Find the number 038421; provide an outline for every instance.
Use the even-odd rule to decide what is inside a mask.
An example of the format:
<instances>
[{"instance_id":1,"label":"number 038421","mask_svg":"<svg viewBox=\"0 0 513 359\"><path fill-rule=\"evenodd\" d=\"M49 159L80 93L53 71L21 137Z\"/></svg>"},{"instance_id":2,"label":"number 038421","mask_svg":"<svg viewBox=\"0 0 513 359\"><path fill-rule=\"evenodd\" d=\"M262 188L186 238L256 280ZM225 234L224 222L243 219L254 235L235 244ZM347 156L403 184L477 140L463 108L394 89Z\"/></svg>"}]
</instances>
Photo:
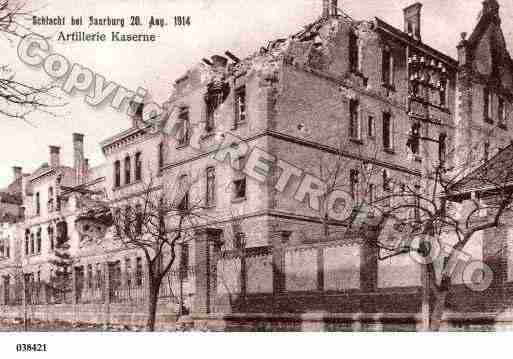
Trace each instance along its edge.
<instances>
[{"instance_id":1,"label":"number 038421","mask_svg":"<svg viewBox=\"0 0 513 359\"><path fill-rule=\"evenodd\" d=\"M46 352L48 347L47 348L47 344L17 344L16 347L16 351L19 352Z\"/></svg>"}]
</instances>

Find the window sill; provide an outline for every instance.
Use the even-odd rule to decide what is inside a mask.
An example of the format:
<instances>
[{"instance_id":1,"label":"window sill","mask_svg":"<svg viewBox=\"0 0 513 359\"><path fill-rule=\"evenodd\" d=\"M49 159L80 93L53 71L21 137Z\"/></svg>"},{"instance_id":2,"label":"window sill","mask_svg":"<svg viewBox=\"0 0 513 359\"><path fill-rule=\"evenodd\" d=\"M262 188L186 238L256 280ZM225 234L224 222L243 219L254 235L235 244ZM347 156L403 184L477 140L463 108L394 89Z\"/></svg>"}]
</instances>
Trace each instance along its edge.
<instances>
[{"instance_id":1,"label":"window sill","mask_svg":"<svg viewBox=\"0 0 513 359\"><path fill-rule=\"evenodd\" d=\"M214 137L215 135L215 129L211 129L213 130L208 131L200 137L200 140L203 141Z\"/></svg>"},{"instance_id":2,"label":"window sill","mask_svg":"<svg viewBox=\"0 0 513 359\"><path fill-rule=\"evenodd\" d=\"M113 192L119 191L132 186L143 183L142 180L138 180L131 183L116 187L113 187Z\"/></svg>"},{"instance_id":3,"label":"window sill","mask_svg":"<svg viewBox=\"0 0 513 359\"><path fill-rule=\"evenodd\" d=\"M232 130L238 130L238 129L247 125L247 120L246 120L244 121L243 121L235 123L231 129Z\"/></svg>"},{"instance_id":4,"label":"window sill","mask_svg":"<svg viewBox=\"0 0 513 359\"><path fill-rule=\"evenodd\" d=\"M189 142L186 143L177 145L176 149L179 150L189 147Z\"/></svg>"},{"instance_id":5,"label":"window sill","mask_svg":"<svg viewBox=\"0 0 513 359\"><path fill-rule=\"evenodd\" d=\"M247 201L247 197L242 197L240 198L234 198L230 201L233 203L241 203Z\"/></svg>"},{"instance_id":6,"label":"window sill","mask_svg":"<svg viewBox=\"0 0 513 359\"><path fill-rule=\"evenodd\" d=\"M216 208L216 204L208 204L210 205L205 205L203 208L207 210L210 210Z\"/></svg>"},{"instance_id":7,"label":"window sill","mask_svg":"<svg viewBox=\"0 0 513 359\"><path fill-rule=\"evenodd\" d=\"M364 145L364 144L363 140L354 138L350 138L350 141L355 144L360 145Z\"/></svg>"},{"instance_id":8,"label":"window sill","mask_svg":"<svg viewBox=\"0 0 513 359\"><path fill-rule=\"evenodd\" d=\"M485 122L489 124L493 124L494 122L493 120L487 117L484 118L484 122Z\"/></svg>"},{"instance_id":9,"label":"window sill","mask_svg":"<svg viewBox=\"0 0 513 359\"><path fill-rule=\"evenodd\" d=\"M396 153L393 149L389 148L384 148L384 152L389 153L387 154L395 155Z\"/></svg>"},{"instance_id":10,"label":"window sill","mask_svg":"<svg viewBox=\"0 0 513 359\"><path fill-rule=\"evenodd\" d=\"M508 129L507 125L502 123L499 123L498 126L500 129L505 130L507 131Z\"/></svg>"},{"instance_id":11,"label":"window sill","mask_svg":"<svg viewBox=\"0 0 513 359\"><path fill-rule=\"evenodd\" d=\"M394 85L386 83L382 83L382 87L389 91L394 92L396 92L396 87Z\"/></svg>"}]
</instances>

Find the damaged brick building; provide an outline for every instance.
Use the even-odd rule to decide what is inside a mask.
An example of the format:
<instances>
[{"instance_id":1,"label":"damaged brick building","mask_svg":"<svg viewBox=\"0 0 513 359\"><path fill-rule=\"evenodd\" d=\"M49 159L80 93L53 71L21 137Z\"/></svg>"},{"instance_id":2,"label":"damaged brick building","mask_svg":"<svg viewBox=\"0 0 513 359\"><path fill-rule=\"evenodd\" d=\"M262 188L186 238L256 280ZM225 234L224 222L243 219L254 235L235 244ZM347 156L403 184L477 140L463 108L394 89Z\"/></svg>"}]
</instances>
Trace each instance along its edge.
<instances>
[{"instance_id":1,"label":"damaged brick building","mask_svg":"<svg viewBox=\"0 0 513 359\"><path fill-rule=\"evenodd\" d=\"M101 143L107 162L93 170L84 165L82 137L75 135L75 167L62 169L56 162L30 176L31 186L44 186L24 198L37 206L36 193L59 193L57 199L80 203L80 197L100 193L120 206L132 201L150 178L156 187L192 183L186 198L191 201L200 200L204 205L203 216L211 219L196 227L194 240L180 245L180 258L191 270L186 279L185 304L194 321L215 329L241 328L256 329L387 329L387 325L415 329L420 325L423 274L419 265L406 256L379 261L375 249L361 242L361 233L348 233L347 222L327 219L318 190L324 182L335 181L337 189L361 198L379 196L391 192L390 182L422 186L423 174L434 164L458 159L449 156L451 149L470 142L476 155L488 159L511 142L510 123L513 94L513 65L500 27L499 6L495 0L485 0L479 22L469 39L465 35L458 47L457 60L422 42L420 2L404 8L404 28L400 30L378 18L358 22L341 11L336 0L324 0L321 18L290 37L274 40L243 60L228 52L205 59L175 82L175 88L165 106L168 114L159 133L148 133L134 121L131 128ZM89 279L119 273L121 288L142 275L141 253L117 248L81 248L79 235L72 226L81 207L77 205L65 216L56 213L59 220L67 218L75 258L73 286L79 283L96 301L111 302ZM458 319L466 317L461 312L475 312L485 317L504 310L505 300L495 292L507 287L507 275L488 292L475 295L463 289L449 299L449 310L460 312ZM30 231L16 242L25 257L24 272L38 272L37 265L46 263L40 278L51 276L48 260L34 251ZM25 230L52 222L38 218L36 206L24 222ZM470 251L486 261L486 235ZM94 320L94 308L73 311L80 320ZM43 230L42 247L52 251L50 232ZM72 178L51 191L47 183ZM501 271L510 271L509 257L505 254ZM168 302L177 289L174 283L163 300ZM98 319L126 321L128 316L121 316ZM58 161L58 149L52 148L52 162ZM35 229L36 247L42 233ZM372 176L364 176L366 167L372 168ZM80 305L75 288L73 305Z\"/></svg>"}]
</instances>

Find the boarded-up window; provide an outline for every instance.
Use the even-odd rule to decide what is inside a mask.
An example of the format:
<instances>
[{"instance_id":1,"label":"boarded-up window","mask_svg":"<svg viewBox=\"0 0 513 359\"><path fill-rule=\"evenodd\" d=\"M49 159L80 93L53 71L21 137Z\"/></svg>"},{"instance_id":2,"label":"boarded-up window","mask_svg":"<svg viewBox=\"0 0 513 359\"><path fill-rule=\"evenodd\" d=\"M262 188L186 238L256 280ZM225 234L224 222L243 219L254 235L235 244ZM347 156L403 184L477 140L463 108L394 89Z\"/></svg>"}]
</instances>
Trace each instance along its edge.
<instances>
[{"instance_id":1,"label":"boarded-up window","mask_svg":"<svg viewBox=\"0 0 513 359\"><path fill-rule=\"evenodd\" d=\"M340 247L332 247L324 249L324 261L325 265L324 284L326 290L341 291L351 289L358 289L360 286L360 248L357 246L342 246Z\"/></svg>"},{"instance_id":2,"label":"boarded-up window","mask_svg":"<svg viewBox=\"0 0 513 359\"><path fill-rule=\"evenodd\" d=\"M272 260L271 256L256 256L247 258L246 259L247 282L246 287L248 293L273 293L273 273Z\"/></svg>"},{"instance_id":3,"label":"boarded-up window","mask_svg":"<svg viewBox=\"0 0 513 359\"><path fill-rule=\"evenodd\" d=\"M288 291L309 291L317 289L317 249L295 249L286 251L285 259L286 289Z\"/></svg>"}]
</instances>

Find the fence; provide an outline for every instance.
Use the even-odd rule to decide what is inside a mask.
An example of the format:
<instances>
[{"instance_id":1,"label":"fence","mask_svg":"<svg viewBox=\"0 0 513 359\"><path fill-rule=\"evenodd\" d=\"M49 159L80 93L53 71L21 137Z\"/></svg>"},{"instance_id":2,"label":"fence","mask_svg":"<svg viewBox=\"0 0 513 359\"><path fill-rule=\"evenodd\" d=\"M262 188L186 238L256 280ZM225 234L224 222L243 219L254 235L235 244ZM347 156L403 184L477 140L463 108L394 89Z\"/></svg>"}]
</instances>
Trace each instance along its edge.
<instances>
[{"instance_id":1,"label":"fence","mask_svg":"<svg viewBox=\"0 0 513 359\"><path fill-rule=\"evenodd\" d=\"M102 304L107 303L141 305L146 304L149 297L148 278L142 275L134 275L114 271L107 276L103 273L84 277L80 272L76 273L74 280L70 277L65 286L39 281L27 281L23 283L20 279L14 283L0 283L0 305L11 306L18 306L23 304L24 295L23 290L25 289L26 304L30 305L77 304ZM158 298L160 302L164 302L176 304L188 302L187 297L191 295L191 286L194 276L194 270L188 267L187 271L170 271L162 281Z\"/></svg>"}]
</instances>

